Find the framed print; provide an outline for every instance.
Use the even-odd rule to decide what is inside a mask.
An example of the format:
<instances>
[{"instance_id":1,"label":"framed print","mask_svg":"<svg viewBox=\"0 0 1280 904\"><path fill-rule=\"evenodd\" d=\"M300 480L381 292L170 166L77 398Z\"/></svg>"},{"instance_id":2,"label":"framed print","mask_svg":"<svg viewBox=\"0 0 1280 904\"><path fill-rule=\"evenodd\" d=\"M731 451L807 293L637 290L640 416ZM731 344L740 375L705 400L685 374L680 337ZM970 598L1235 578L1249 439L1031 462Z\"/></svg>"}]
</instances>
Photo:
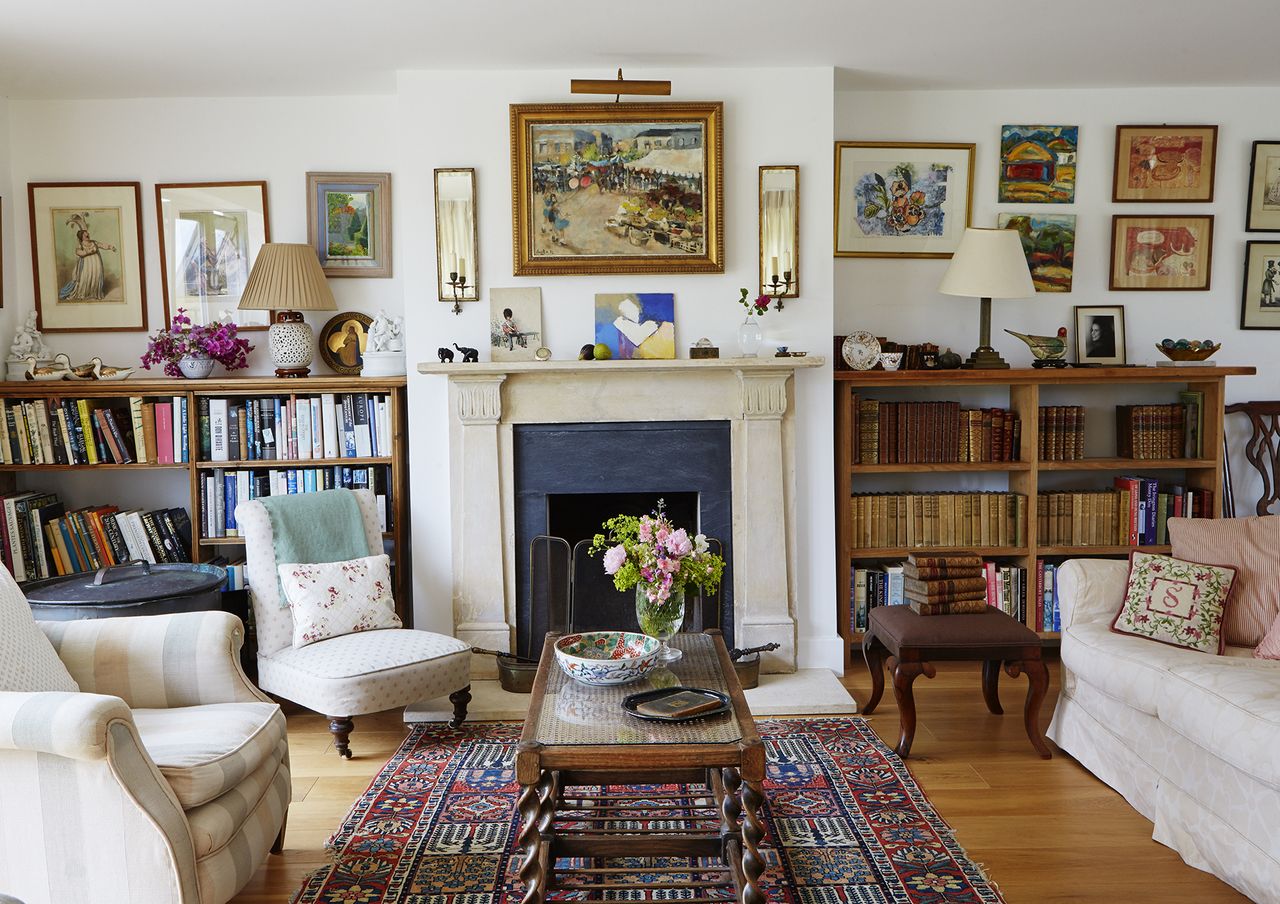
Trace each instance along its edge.
<instances>
[{"instance_id":1,"label":"framed print","mask_svg":"<svg viewBox=\"0 0 1280 904\"><path fill-rule=\"evenodd\" d=\"M1041 293L1066 293L1071 291L1073 274L1076 215L1038 214L1013 214L1001 213L998 217L998 228L1013 228L1019 232L1036 292Z\"/></svg>"},{"instance_id":2,"label":"framed print","mask_svg":"<svg viewBox=\"0 0 1280 904\"><path fill-rule=\"evenodd\" d=\"M45 332L145 331L147 327L145 278L141 221L141 185L136 182L102 182L94 183L28 183L35 308L38 328Z\"/></svg>"},{"instance_id":3,"label":"framed print","mask_svg":"<svg viewBox=\"0 0 1280 904\"><path fill-rule=\"evenodd\" d=\"M510 106L514 272L515 276L637 273L724 272L722 167L723 105L718 102L670 103L520 104Z\"/></svg>"},{"instance_id":4,"label":"framed print","mask_svg":"<svg viewBox=\"0 0 1280 904\"><path fill-rule=\"evenodd\" d=\"M308 236L328 277L360 277L383 278L392 276L391 243L391 197L389 173L327 173L307 172L307 194Z\"/></svg>"},{"instance_id":5,"label":"framed print","mask_svg":"<svg viewBox=\"0 0 1280 904\"><path fill-rule=\"evenodd\" d=\"M1079 126L1028 126L1006 125L1001 128L998 198L999 203L1073 203L1075 192Z\"/></svg>"},{"instance_id":6,"label":"framed print","mask_svg":"<svg viewBox=\"0 0 1280 904\"><path fill-rule=\"evenodd\" d=\"M1280 232L1280 141L1254 141L1252 149L1246 232Z\"/></svg>"},{"instance_id":7,"label":"framed print","mask_svg":"<svg viewBox=\"0 0 1280 904\"><path fill-rule=\"evenodd\" d=\"M261 245L271 240L265 180L241 182L165 183L155 185L165 323L181 307L195 324L206 324L226 317L243 329L266 329L270 321L268 311L238 310L239 300Z\"/></svg>"},{"instance_id":8,"label":"framed print","mask_svg":"<svg viewBox=\"0 0 1280 904\"><path fill-rule=\"evenodd\" d=\"M837 142L835 146L835 257L951 258L971 218L975 144L882 142Z\"/></svg>"},{"instance_id":9,"label":"framed print","mask_svg":"<svg viewBox=\"0 0 1280 904\"><path fill-rule=\"evenodd\" d=\"M1246 243L1246 248L1240 329L1280 329L1280 242L1251 241Z\"/></svg>"},{"instance_id":10,"label":"framed print","mask_svg":"<svg viewBox=\"0 0 1280 904\"><path fill-rule=\"evenodd\" d=\"M1123 306L1075 306L1074 311L1077 362L1083 364L1110 365L1122 365L1126 363L1126 341Z\"/></svg>"},{"instance_id":11,"label":"framed print","mask_svg":"<svg viewBox=\"0 0 1280 904\"><path fill-rule=\"evenodd\" d=\"M332 317L321 330L318 342L320 355L325 364L336 373L350 376L359 375L363 366L363 356L368 342L368 331L373 319L363 313L353 312L343 312Z\"/></svg>"},{"instance_id":12,"label":"framed print","mask_svg":"<svg viewBox=\"0 0 1280 904\"><path fill-rule=\"evenodd\" d=\"M521 287L517 288L495 288L490 290L490 333L491 361L533 361L538 349L545 345L542 332L541 289L537 287Z\"/></svg>"},{"instance_id":13,"label":"framed print","mask_svg":"<svg viewBox=\"0 0 1280 904\"><path fill-rule=\"evenodd\" d=\"M1112 244L1109 288L1114 291L1205 291L1210 287L1214 216L1162 216L1148 217L1117 215L1112 218Z\"/></svg>"},{"instance_id":14,"label":"framed print","mask_svg":"<svg viewBox=\"0 0 1280 904\"><path fill-rule=\"evenodd\" d=\"M1213 198L1218 126L1161 126L1119 125L1116 132L1115 159L1112 200L1116 202L1210 202Z\"/></svg>"}]
</instances>

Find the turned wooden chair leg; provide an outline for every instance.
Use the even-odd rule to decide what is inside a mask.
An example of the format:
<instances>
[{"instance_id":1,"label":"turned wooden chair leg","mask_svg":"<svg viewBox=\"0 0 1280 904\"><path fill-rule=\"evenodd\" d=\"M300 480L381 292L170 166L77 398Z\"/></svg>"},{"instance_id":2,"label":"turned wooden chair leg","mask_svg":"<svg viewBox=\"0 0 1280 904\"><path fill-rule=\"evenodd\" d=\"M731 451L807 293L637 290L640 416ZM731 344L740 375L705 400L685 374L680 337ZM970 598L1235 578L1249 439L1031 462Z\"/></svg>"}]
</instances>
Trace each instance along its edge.
<instances>
[{"instance_id":1,"label":"turned wooden chair leg","mask_svg":"<svg viewBox=\"0 0 1280 904\"><path fill-rule=\"evenodd\" d=\"M1026 731L1033 746L1043 759L1052 759L1052 752L1045 742L1039 726L1039 712L1047 692L1049 681L1048 670L1043 661L1036 659L1022 661L1022 670L1026 672L1029 684L1024 713L1024 722Z\"/></svg>"},{"instance_id":2,"label":"turned wooden chair leg","mask_svg":"<svg viewBox=\"0 0 1280 904\"><path fill-rule=\"evenodd\" d=\"M350 716L330 716L329 729L334 741L335 749L340 757L350 759L352 755L349 745L349 733L354 730L354 724Z\"/></svg>"},{"instance_id":3,"label":"turned wooden chair leg","mask_svg":"<svg viewBox=\"0 0 1280 904\"><path fill-rule=\"evenodd\" d=\"M895 751L903 759L908 757L916 729L916 713L912 685L918 675L923 674L932 679L937 673L932 664L927 662L902 662L891 656L890 661L893 672L893 684L900 715L900 737Z\"/></svg>"},{"instance_id":4,"label":"turned wooden chair leg","mask_svg":"<svg viewBox=\"0 0 1280 904\"><path fill-rule=\"evenodd\" d=\"M279 832L269 852L274 855L282 854L284 847L284 843L287 825L287 810Z\"/></svg>"},{"instance_id":5,"label":"turned wooden chair leg","mask_svg":"<svg viewBox=\"0 0 1280 904\"><path fill-rule=\"evenodd\" d=\"M999 715L1004 714L999 698L999 677L1002 665L1001 660L984 660L982 667L982 690L987 707L991 713Z\"/></svg>"},{"instance_id":6,"label":"turned wooden chair leg","mask_svg":"<svg viewBox=\"0 0 1280 904\"><path fill-rule=\"evenodd\" d=\"M467 708L472 698L470 691L470 685L465 687L449 695L449 699L453 706L453 718L449 723L452 728L458 728L465 720L467 713Z\"/></svg>"},{"instance_id":7,"label":"turned wooden chair leg","mask_svg":"<svg viewBox=\"0 0 1280 904\"><path fill-rule=\"evenodd\" d=\"M864 715L873 713L881 699L884 691L884 658L885 648L875 639L874 635L865 635L863 643L863 653L870 675L872 687L871 694L862 711Z\"/></svg>"}]
</instances>

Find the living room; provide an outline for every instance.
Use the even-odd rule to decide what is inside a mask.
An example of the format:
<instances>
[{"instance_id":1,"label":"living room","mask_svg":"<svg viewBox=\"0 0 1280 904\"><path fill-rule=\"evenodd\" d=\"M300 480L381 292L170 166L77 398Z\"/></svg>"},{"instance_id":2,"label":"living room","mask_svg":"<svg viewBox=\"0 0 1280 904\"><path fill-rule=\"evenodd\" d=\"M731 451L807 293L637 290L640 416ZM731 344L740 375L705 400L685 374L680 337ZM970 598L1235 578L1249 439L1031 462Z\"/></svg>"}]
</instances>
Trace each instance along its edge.
<instances>
[{"instance_id":1,"label":"living room","mask_svg":"<svg viewBox=\"0 0 1280 904\"><path fill-rule=\"evenodd\" d=\"M1280 780L1266 746L1280 717L1277 531L1254 503L1275 493L1275 452L1248 457L1254 421L1226 406L1280 398L1273 301L1280 220L1265 199L1280 72L1258 0L1153 11L1107 4L954 7L804 2L791 15L757 2L657 9L630 23L625 10L499 3L435 9L389 0L362 7L223 4L217 12L129 0L74 16L38 7L8 11L0 80L0 336L9 353L5 411L41 401L55 429L66 401L176 418L188 402L188 457L172 444L108 464L4 454L5 498L44 493L64 510L185 511L187 561L229 567L228 588L259 567L354 558L283 558L266 505L239 524L236 501L294 494L261 466L249 427L263 400L312 400L316 459L324 458L324 397L359 399L370 404L372 446L333 481L372 492L349 511L387 560L397 623L432 640L394 690L370 689L378 655L355 651L378 630L310 642L282 604L291 588L247 581L212 607L236 611L188 646L203 689L183 688L178 661L143 663L155 626L126 643L101 618L50 624L23 580L7 595L42 627L23 642L46 653L38 686L0 641L0 759L24 780L0 779L0 892L22 901L479 901L560 899L866 901L1280 901ZM584 767L515 764L522 729L564 702L589 724L620 722L619 771L651 728L561 672L553 649L531 695L504 688L536 667L472 647L540 659L546 629L585 630L571 603L579 568L623 609L586 629L638 630L633 595L543 509L582 493L604 500L562 518L591 526L665 502L672 528L688 529L692 561L725 560L720 593L690 598L685 632L718 625L728 651L759 646L757 686L709 646L702 683L740 709L690 723L689 730L739 725L740 762L705 764L703 786L647 819L667 822L710 800L724 874L614 864L581 852L590 879L554 867L555 773ZM1016 644L987 655L929 655L858 610L858 583L928 546L980 555L1027 581ZM1231 568L1217 632L1186 651L1107 630L1127 598L1129 550ZM255 800L196 816L217 801L162 760L151 719L201 704L262 707L269 765L229 780ZM1016 414L1023 432L1010 458L864 459L865 403L947 403ZM904 493L1021 496L1031 508L1005 542L861 542L851 499ZM1125 493L1112 480L1133 473L1169 498L1168 525L1144 542L1049 542L1048 496ZM1070 260L1021 268L1028 292L942 285L959 274L962 239L1020 217L1069 229ZM234 292L191 289L174 209L247 212L243 279ZM238 323L252 349L201 383L164 370L162 332L192 302L200 324ZM1176 455L1120 455L1117 406L1171 406L1190 416ZM288 656L351 641L347 679L364 681L358 702L284 670ZM1053 204L1015 193L1016 144L1056 131ZM1062 462L1035 442L1048 406L1083 408L1082 458ZM309 246L293 296L260 294L272 248ZM341 228L371 242L347 260L325 240L323 203L340 195L356 207ZM672 121L701 137L646 168L645 132ZM892 167L911 164L925 228L899 221ZM200 420L222 402L233 455L204 454ZM796 180L783 230L769 219L765 171ZM946 366L979 346L979 318L1010 370ZM591 215L585 202L617 209L596 252L573 248ZM1178 164L1140 150L1172 130L1202 143ZM918 821L891 831L875 792L910 799ZM52 690L80 692L58 719L17 697ZM116 305L93 305L92 262L126 287ZM573 151L553 160L532 139L568 121ZM1060 624L1043 621L1045 565L1059 569ZM683 188L629 221L627 191ZM1126 190L1132 173L1176 172L1180 187ZM662 782L684 795L682 774L611 782L590 771L582 787ZM1173 487L1197 500L1206 519L1173 517ZM115 639L127 660L93 668L92 646ZM247 679L217 658L248 640ZM920 163L948 166L946 192L934 193ZM475 847L455 836L493 823L507 828ZM92 811L120 807L132 841ZM464 229L448 229L450 197L463 199ZM1112 332L1107 350L1085 341L1098 320ZM284 337L301 335L309 361L290 360ZM446 787L430 763L473 772ZM887 666L893 693L867 710ZM1136 264L1135 249L1187 265ZM119 734L90 737L103 713ZM360 334L356 369L342 340ZM869 205L878 167L885 204ZM685 887L643 889L665 875ZM1204 365L1166 366L1197 352Z\"/></svg>"}]
</instances>

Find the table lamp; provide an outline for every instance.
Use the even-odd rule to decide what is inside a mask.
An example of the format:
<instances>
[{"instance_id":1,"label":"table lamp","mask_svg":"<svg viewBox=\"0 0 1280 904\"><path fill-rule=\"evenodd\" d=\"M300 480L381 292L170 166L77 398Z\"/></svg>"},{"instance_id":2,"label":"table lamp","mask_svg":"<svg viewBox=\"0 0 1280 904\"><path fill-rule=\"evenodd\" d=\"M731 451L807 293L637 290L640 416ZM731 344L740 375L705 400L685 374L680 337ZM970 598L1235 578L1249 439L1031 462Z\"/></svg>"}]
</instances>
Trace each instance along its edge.
<instances>
[{"instance_id":1,"label":"table lamp","mask_svg":"<svg viewBox=\"0 0 1280 904\"><path fill-rule=\"evenodd\" d=\"M996 298L1024 298L1034 295L1035 290L1018 231L1011 229L992 229L966 228L960 244L954 255L939 287L942 294L980 298L980 344L966 361L965 367L976 369L1006 369L1010 366L991 346L991 299Z\"/></svg>"},{"instance_id":2,"label":"table lamp","mask_svg":"<svg viewBox=\"0 0 1280 904\"><path fill-rule=\"evenodd\" d=\"M238 306L239 310L263 310L274 311L268 335L270 353L277 377L303 377L308 374L315 347L313 329L303 320L302 310L336 310L337 306L315 251L309 244L268 243L261 246Z\"/></svg>"}]
</instances>

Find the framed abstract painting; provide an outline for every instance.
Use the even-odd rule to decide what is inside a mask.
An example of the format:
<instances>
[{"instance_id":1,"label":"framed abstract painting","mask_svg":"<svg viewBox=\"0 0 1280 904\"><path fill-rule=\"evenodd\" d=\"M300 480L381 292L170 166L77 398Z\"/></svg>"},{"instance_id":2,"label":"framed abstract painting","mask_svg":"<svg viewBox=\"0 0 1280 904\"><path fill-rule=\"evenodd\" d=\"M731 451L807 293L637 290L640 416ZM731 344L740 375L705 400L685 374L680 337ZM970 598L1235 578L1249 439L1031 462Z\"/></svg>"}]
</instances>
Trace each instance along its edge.
<instances>
[{"instance_id":1,"label":"framed abstract painting","mask_svg":"<svg viewBox=\"0 0 1280 904\"><path fill-rule=\"evenodd\" d=\"M595 295L595 343L608 347L611 357L618 360L649 359L670 360L676 358L674 296L670 293L604 293Z\"/></svg>"},{"instance_id":2,"label":"framed abstract painting","mask_svg":"<svg viewBox=\"0 0 1280 904\"><path fill-rule=\"evenodd\" d=\"M1013 228L1019 232L1036 291L1040 293L1069 293L1072 287L1076 230L1076 216L1059 214L1013 214L1001 213L998 217L998 228Z\"/></svg>"},{"instance_id":3,"label":"framed abstract painting","mask_svg":"<svg viewBox=\"0 0 1280 904\"><path fill-rule=\"evenodd\" d=\"M1280 242L1251 241L1246 243L1246 248L1240 329L1280 329Z\"/></svg>"},{"instance_id":4,"label":"framed abstract painting","mask_svg":"<svg viewBox=\"0 0 1280 904\"><path fill-rule=\"evenodd\" d=\"M328 277L360 277L383 278L392 276L391 237L391 194L389 173L329 173L307 172L307 194L308 236Z\"/></svg>"},{"instance_id":5,"label":"framed abstract painting","mask_svg":"<svg viewBox=\"0 0 1280 904\"><path fill-rule=\"evenodd\" d=\"M103 182L95 183L28 183L35 308L38 328L46 332L145 331L147 327L145 273L142 242L140 182Z\"/></svg>"},{"instance_id":6,"label":"framed abstract painting","mask_svg":"<svg viewBox=\"0 0 1280 904\"><path fill-rule=\"evenodd\" d=\"M951 258L971 218L975 144L880 142L837 142L835 146L835 257Z\"/></svg>"},{"instance_id":7,"label":"framed abstract painting","mask_svg":"<svg viewBox=\"0 0 1280 904\"><path fill-rule=\"evenodd\" d=\"M1000 145L1000 169L998 185L998 202L1003 203L1073 203L1075 194L1079 132L1079 126L1006 125L1001 128Z\"/></svg>"},{"instance_id":8,"label":"framed abstract painting","mask_svg":"<svg viewBox=\"0 0 1280 904\"><path fill-rule=\"evenodd\" d=\"M1161 216L1147 217L1118 215L1113 217L1110 283L1109 288L1114 291L1204 291L1210 288L1214 216L1197 216Z\"/></svg>"},{"instance_id":9,"label":"framed abstract painting","mask_svg":"<svg viewBox=\"0 0 1280 904\"><path fill-rule=\"evenodd\" d=\"M513 203L513 263L515 276L636 273L703 273L724 271L722 169L723 105L718 102L576 104L519 104L509 107Z\"/></svg>"},{"instance_id":10,"label":"framed abstract painting","mask_svg":"<svg viewBox=\"0 0 1280 904\"><path fill-rule=\"evenodd\" d=\"M1116 132L1115 163L1112 200L1116 202L1209 202L1213 200L1218 126L1166 126L1119 125Z\"/></svg>"},{"instance_id":11,"label":"framed abstract painting","mask_svg":"<svg viewBox=\"0 0 1280 904\"><path fill-rule=\"evenodd\" d=\"M1252 149L1246 232L1280 232L1280 141L1254 141Z\"/></svg>"}]
</instances>

